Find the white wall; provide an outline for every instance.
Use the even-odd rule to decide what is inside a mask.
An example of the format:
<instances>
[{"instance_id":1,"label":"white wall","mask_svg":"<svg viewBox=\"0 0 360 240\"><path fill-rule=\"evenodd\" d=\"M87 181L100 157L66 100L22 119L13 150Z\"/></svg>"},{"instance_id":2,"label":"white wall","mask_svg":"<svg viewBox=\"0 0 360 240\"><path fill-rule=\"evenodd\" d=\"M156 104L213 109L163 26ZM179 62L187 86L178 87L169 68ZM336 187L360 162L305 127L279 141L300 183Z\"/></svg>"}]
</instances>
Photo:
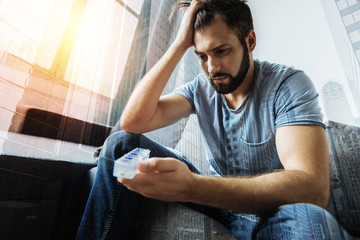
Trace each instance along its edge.
<instances>
[{"instance_id":1,"label":"white wall","mask_svg":"<svg viewBox=\"0 0 360 240\"><path fill-rule=\"evenodd\" d=\"M351 96L344 72L326 19L323 8L319 0L260 0L250 0L249 5L252 10L254 21L254 26L257 37L257 46L253 57L263 60L289 65L304 70L310 77L313 81L320 95L321 88L327 81L335 79L344 86L354 117L359 116L355 108L355 104ZM321 95L320 98L320 105L324 108Z\"/></svg>"}]
</instances>

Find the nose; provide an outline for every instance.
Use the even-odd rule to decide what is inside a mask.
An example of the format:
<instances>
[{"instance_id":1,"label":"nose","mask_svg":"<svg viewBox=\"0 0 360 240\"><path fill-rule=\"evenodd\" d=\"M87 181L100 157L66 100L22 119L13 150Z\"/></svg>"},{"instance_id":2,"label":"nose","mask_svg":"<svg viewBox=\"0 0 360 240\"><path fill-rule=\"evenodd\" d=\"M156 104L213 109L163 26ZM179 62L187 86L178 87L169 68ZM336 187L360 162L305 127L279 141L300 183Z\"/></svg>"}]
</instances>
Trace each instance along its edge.
<instances>
[{"instance_id":1,"label":"nose","mask_svg":"<svg viewBox=\"0 0 360 240\"><path fill-rule=\"evenodd\" d=\"M208 61L208 72L211 73L215 73L220 71L220 61L216 58L212 57L211 59L209 56Z\"/></svg>"}]
</instances>

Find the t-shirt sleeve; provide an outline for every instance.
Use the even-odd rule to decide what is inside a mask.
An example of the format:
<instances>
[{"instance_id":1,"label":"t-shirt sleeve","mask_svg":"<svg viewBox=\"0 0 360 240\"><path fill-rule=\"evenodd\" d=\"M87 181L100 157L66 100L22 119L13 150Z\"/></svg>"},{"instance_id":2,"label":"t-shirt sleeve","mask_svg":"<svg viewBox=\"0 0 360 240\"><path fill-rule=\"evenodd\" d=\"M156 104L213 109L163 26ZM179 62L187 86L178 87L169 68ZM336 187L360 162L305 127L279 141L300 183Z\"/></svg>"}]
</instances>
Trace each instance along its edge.
<instances>
[{"instance_id":1,"label":"t-shirt sleeve","mask_svg":"<svg viewBox=\"0 0 360 240\"><path fill-rule=\"evenodd\" d=\"M278 128L282 126L293 125L319 125L325 128L323 121L323 116L318 101L318 94L310 78L303 72L299 71L291 75L284 80L276 93L275 110L276 118L275 123L275 127Z\"/></svg>"},{"instance_id":2,"label":"t-shirt sleeve","mask_svg":"<svg viewBox=\"0 0 360 240\"><path fill-rule=\"evenodd\" d=\"M191 105L192 107L192 113L195 113L195 101L194 97L195 93L194 91L196 88L198 78L197 76L194 80L178 87L172 92L175 94L177 94L182 96L186 98Z\"/></svg>"}]
</instances>

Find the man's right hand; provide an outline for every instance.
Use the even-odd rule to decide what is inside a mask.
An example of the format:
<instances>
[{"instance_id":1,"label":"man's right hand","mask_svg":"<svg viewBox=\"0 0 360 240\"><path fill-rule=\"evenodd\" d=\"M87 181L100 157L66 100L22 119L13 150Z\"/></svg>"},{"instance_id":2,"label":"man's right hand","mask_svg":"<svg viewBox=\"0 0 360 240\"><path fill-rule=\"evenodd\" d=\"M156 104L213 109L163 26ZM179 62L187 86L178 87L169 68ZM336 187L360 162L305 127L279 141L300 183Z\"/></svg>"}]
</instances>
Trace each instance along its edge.
<instances>
[{"instance_id":1,"label":"man's right hand","mask_svg":"<svg viewBox=\"0 0 360 240\"><path fill-rule=\"evenodd\" d=\"M192 106L186 98L177 94L170 94L160 97L173 71L185 52L193 45L194 23L196 14L202 5L198 0L193 0L190 6L186 11L180 26L176 39L164 55L139 82L131 95L125 108L122 114L120 123L123 130L133 133L143 133L167 126L176 122L184 117L192 113Z\"/></svg>"},{"instance_id":2,"label":"man's right hand","mask_svg":"<svg viewBox=\"0 0 360 240\"><path fill-rule=\"evenodd\" d=\"M194 27L195 17L197 12L202 8L202 4L197 0L193 0L191 3L190 7L187 8L183 17L175 42L177 45L182 46L186 49L190 48L193 44Z\"/></svg>"}]
</instances>

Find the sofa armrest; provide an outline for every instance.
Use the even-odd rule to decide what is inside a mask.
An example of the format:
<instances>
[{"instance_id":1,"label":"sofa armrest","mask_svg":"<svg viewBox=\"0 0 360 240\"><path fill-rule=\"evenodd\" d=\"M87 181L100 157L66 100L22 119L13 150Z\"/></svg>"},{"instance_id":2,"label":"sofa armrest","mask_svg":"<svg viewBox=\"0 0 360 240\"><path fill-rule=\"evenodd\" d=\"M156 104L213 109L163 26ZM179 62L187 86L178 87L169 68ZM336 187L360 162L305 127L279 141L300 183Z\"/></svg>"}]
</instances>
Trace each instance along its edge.
<instances>
[{"instance_id":1,"label":"sofa armrest","mask_svg":"<svg viewBox=\"0 0 360 240\"><path fill-rule=\"evenodd\" d=\"M360 127L352 126L335 122L328 122L326 131L329 148L329 161L331 174L330 179L331 187L329 203L327 209L331 213L335 216L340 223L353 235L360 237L360 174Z\"/></svg>"},{"instance_id":2,"label":"sofa armrest","mask_svg":"<svg viewBox=\"0 0 360 240\"><path fill-rule=\"evenodd\" d=\"M101 146L111 131L111 127L98 124L92 123L69 117L53 112L25 105L18 105L15 113L12 119L12 123L10 127L9 132L19 133L29 135L59 140L93 146Z\"/></svg>"}]
</instances>

